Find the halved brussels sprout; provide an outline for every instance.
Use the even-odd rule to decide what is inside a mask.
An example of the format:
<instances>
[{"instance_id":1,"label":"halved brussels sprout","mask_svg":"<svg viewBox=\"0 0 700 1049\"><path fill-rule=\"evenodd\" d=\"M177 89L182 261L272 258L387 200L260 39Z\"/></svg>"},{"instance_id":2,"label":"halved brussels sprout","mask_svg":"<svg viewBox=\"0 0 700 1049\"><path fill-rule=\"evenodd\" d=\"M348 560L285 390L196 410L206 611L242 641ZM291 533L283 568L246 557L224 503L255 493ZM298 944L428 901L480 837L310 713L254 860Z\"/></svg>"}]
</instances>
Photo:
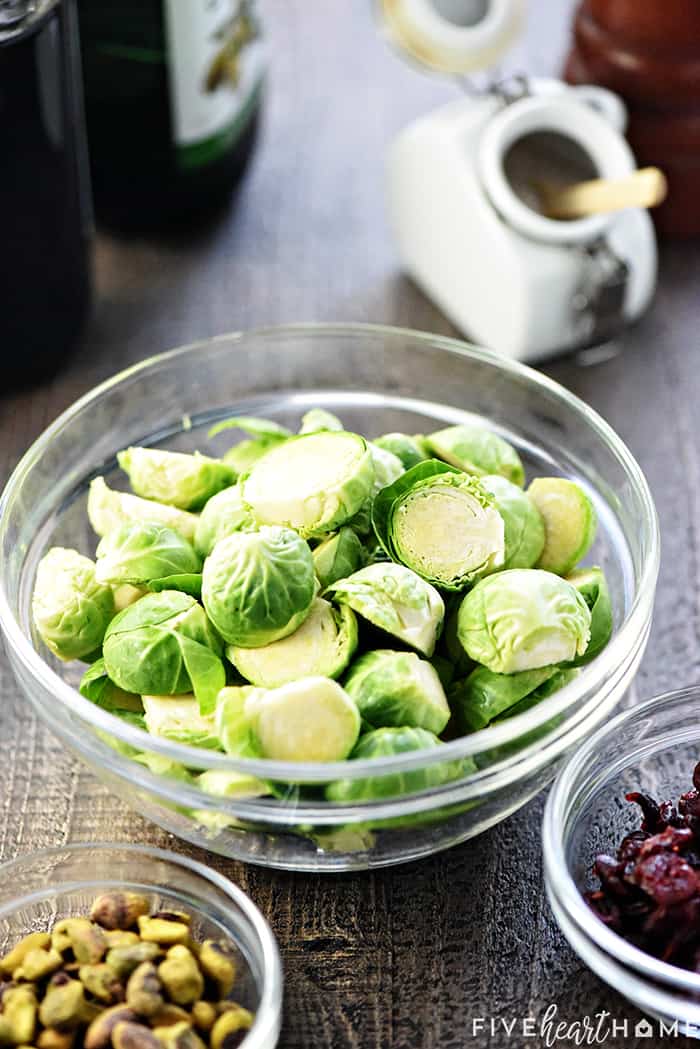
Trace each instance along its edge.
<instances>
[{"instance_id":1,"label":"halved brussels sprout","mask_svg":"<svg viewBox=\"0 0 700 1049\"><path fill-rule=\"evenodd\" d=\"M459 424L428 435L424 440L430 452L438 458L470 474L481 475L499 474L520 487L524 486L525 476L522 462L517 452L510 444L494 433L477 425Z\"/></svg>"},{"instance_id":2,"label":"halved brussels sprout","mask_svg":"<svg viewBox=\"0 0 700 1049\"><path fill-rule=\"evenodd\" d=\"M156 501L141 498L133 494L110 489L103 477L97 477L90 484L87 507L88 518L98 536L103 537L119 527L129 522L146 521L164 525L176 531L191 543L194 539L198 519L196 515Z\"/></svg>"},{"instance_id":3,"label":"halved brussels sprout","mask_svg":"<svg viewBox=\"0 0 700 1049\"><path fill-rule=\"evenodd\" d=\"M253 776L248 774L215 769L209 769L196 776L196 785L203 791L216 797L227 798L247 798L267 796L271 793L269 784ZM199 821L206 822L210 827L209 816L215 820L223 818L222 827L231 825L231 818L223 814L207 812L207 819Z\"/></svg>"},{"instance_id":4,"label":"halved brussels sprout","mask_svg":"<svg viewBox=\"0 0 700 1049\"><path fill-rule=\"evenodd\" d=\"M282 525L295 529L305 538L323 535L336 529L355 515L370 494L374 478L373 460L364 437L344 431L316 433L293 438L267 452L241 480L243 500L260 524Z\"/></svg>"},{"instance_id":5,"label":"halved brussels sprout","mask_svg":"<svg viewBox=\"0 0 700 1049\"><path fill-rule=\"evenodd\" d=\"M351 609L344 605L338 610L325 600L318 598L314 602L308 616L295 632L282 639L260 648L244 648L231 645L226 650L226 655L245 679L254 685L266 688L274 688L299 678L318 675L336 679L345 670L356 649L358 640L357 622Z\"/></svg>"},{"instance_id":6,"label":"halved brussels sprout","mask_svg":"<svg viewBox=\"0 0 700 1049\"><path fill-rule=\"evenodd\" d=\"M104 639L103 654L107 672L112 681L125 690L143 695L174 695L194 691L199 703L201 713L205 715L213 711L218 693L225 684L225 671L221 657L221 643L211 626L201 606L189 595L176 591L165 591L147 595L118 614L109 625Z\"/></svg>"},{"instance_id":7,"label":"halved brussels sprout","mask_svg":"<svg viewBox=\"0 0 700 1049\"><path fill-rule=\"evenodd\" d=\"M197 573L201 572L201 561L191 544L173 529L156 523L144 522L130 522L111 532L99 542L96 553L96 577L99 582L113 585L128 584L138 585L170 575Z\"/></svg>"},{"instance_id":8,"label":"halved brussels sprout","mask_svg":"<svg viewBox=\"0 0 700 1049\"><path fill-rule=\"evenodd\" d=\"M310 676L287 684L258 696L246 707L264 757L274 760L304 762L329 762L343 760L350 754L358 739L360 728L360 715L355 704L337 682L321 676Z\"/></svg>"},{"instance_id":9,"label":"halved brussels sprout","mask_svg":"<svg viewBox=\"0 0 700 1049\"><path fill-rule=\"evenodd\" d=\"M140 696L125 691L113 683L108 677L103 658L99 658L86 670L81 679L79 687L80 694L98 706L118 716L128 713L143 714L143 704Z\"/></svg>"},{"instance_id":10,"label":"halved brussels sprout","mask_svg":"<svg viewBox=\"0 0 700 1049\"><path fill-rule=\"evenodd\" d=\"M496 475L487 475L480 479L482 486L493 495L497 509L504 521L505 551L504 569L517 568L531 568L536 564L542 553L545 541L545 531L543 519L534 503L526 492L503 477Z\"/></svg>"},{"instance_id":11,"label":"halved brussels sprout","mask_svg":"<svg viewBox=\"0 0 700 1049\"><path fill-rule=\"evenodd\" d=\"M203 557L207 557L219 540L239 531L255 530L257 526L249 510L243 505L240 486L236 483L218 493L208 500L199 517L194 540L196 551Z\"/></svg>"},{"instance_id":12,"label":"halved brussels sprout","mask_svg":"<svg viewBox=\"0 0 700 1049\"><path fill-rule=\"evenodd\" d=\"M613 619L610 593L604 573L598 566L576 570L566 578L583 597L591 613L591 622L590 641L584 654L575 661L575 665L579 666L589 662L597 656L607 644L612 635Z\"/></svg>"},{"instance_id":13,"label":"halved brussels sprout","mask_svg":"<svg viewBox=\"0 0 700 1049\"><path fill-rule=\"evenodd\" d=\"M352 666L343 683L348 694L355 702L364 721L375 728L391 726L424 728L436 734L443 731L450 717L450 712L442 685L435 669L430 663L411 652L400 652L388 650L375 650L362 655Z\"/></svg>"},{"instance_id":14,"label":"halved brussels sprout","mask_svg":"<svg viewBox=\"0 0 700 1049\"><path fill-rule=\"evenodd\" d=\"M120 466L127 474L134 492L139 496L177 507L183 510L198 510L216 493L234 483L235 475L230 466L220 460L209 458L198 453L190 454L143 447L131 447L117 454L117 458Z\"/></svg>"},{"instance_id":15,"label":"halved brussels sprout","mask_svg":"<svg viewBox=\"0 0 700 1049\"><path fill-rule=\"evenodd\" d=\"M504 564L504 522L497 510L494 498L477 479L431 459L409 470L376 496L372 510L372 522L377 537L393 560L406 565L429 582L449 590L461 590L472 581Z\"/></svg>"},{"instance_id":16,"label":"halved brussels sprout","mask_svg":"<svg viewBox=\"0 0 700 1049\"><path fill-rule=\"evenodd\" d=\"M537 566L560 575L567 576L588 552L594 541L597 528L597 515L591 499L578 484L564 477L536 478L529 486L528 493L542 516L545 528L545 544Z\"/></svg>"},{"instance_id":17,"label":"halved brussels sprout","mask_svg":"<svg viewBox=\"0 0 700 1049\"><path fill-rule=\"evenodd\" d=\"M449 691L449 701L458 729L464 733L480 730L514 707L557 673L557 668L552 666L510 674L495 673L484 666L477 666L465 680L455 683Z\"/></svg>"},{"instance_id":18,"label":"halved brussels sprout","mask_svg":"<svg viewBox=\"0 0 700 1049\"><path fill-rule=\"evenodd\" d=\"M381 436L373 442L376 446L393 453L402 463L404 467L407 470L430 458L420 440L415 437L398 432L393 432Z\"/></svg>"},{"instance_id":19,"label":"halved brussels sprout","mask_svg":"<svg viewBox=\"0 0 700 1049\"><path fill-rule=\"evenodd\" d=\"M96 566L92 560L71 549L55 547L47 552L38 565L32 601L32 614L37 631L48 648L62 661L82 659L98 654L108 625L115 612L112 588L96 579Z\"/></svg>"},{"instance_id":20,"label":"halved brussels sprout","mask_svg":"<svg viewBox=\"0 0 700 1049\"><path fill-rule=\"evenodd\" d=\"M315 594L316 585L311 552L307 544L290 528L263 527L257 532L239 532L222 539L205 561L202 582L202 599L208 616L225 641L240 647L258 648L283 638L297 630L309 613Z\"/></svg>"},{"instance_id":21,"label":"halved brussels sprout","mask_svg":"<svg viewBox=\"0 0 700 1049\"><path fill-rule=\"evenodd\" d=\"M332 593L337 603L346 604L366 620L427 656L431 657L444 620L444 603L438 591L406 567L392 562L380 562L368 566L329 587L326 593Z\"/></svg>"},{"instance_id":22,"label":"halved brussels sprout","mask_svg":"<svg viewBox=\"0 0 700 1049\"><path fill-rule=\"evenodd\" d=\"M451 761L432 764L424 768L401 773L388 774L353 780L341 780L330 783L326 788L326 798L333 802L343 802L368 801L411 793L439 786L464 774L465 770L464 762ZM400 727L375 729L362 736L350 756L350 760L364 760L384 757L421 750L430 750L444 745L434 734L422 728Z\"/></svg>"},{"instance_id":23,"label":"halved brussels sprout","mask_svg":"<svg viewBox=\"0 0 700 1049\"><path fill-rule=\"evenodd\" d=\"M354 530L350 526L345 526L336 533L330 536L318 545L313 552L313 560L316 575L322 588L326 588L335 582L350 575L361 567L364 561L364 549L360 540Z\"/></svg>"},{"instance_id":24,"label":"halved brussels sprout","mask_svg":"<svg viewBox=\"0 0 700 1049\"><path fill-rule=\"evenodd\" d=\"M215 726L213 714L201 715L198 702L193 694L179 695L146 695L142 696L146 728L151 735L172 740L183 744L217 750L221 748Z\"/></svg>"},{"instance_id":25,"label":"halved brussels sprout","mask_svg":"<svg viewBox=\"0 0 700 1049\"><path fill-rule=\"evenodd\" d=\"M248 758L258 758L262 756L259 742L253 730L251 712L253 702L265 692L251 685L244 686L228 686L222 689L218 696L215 714L216 731L222 747L230 755Z\"/></svg>"},{"instance_id":26,"label":"halved brussels sprout","mask_svg":"<svg viewBox=\"0 0 700 1049\"><path fill-rule=\"evenodd\" d=\"M340 419L332 413L322 408L314 408L306 412L302 418L302 423L298 434L305 435L311 433L344 431L344 426Z\"/></svg>"},{"instance_id":27,"label":"halved brussels sprout","mask_svg":"<svg viewBox=\"0 0 700 1049\"><path fill-rule=\"evenodd\" d=\"M551 573L534 569L511 569L483 579L463 598L458 617L458 635L467 655L496 673L510 674L570 661L585 653L590 637L591 614L583 598L569 582Z\"/></svg>"}]
</instances>

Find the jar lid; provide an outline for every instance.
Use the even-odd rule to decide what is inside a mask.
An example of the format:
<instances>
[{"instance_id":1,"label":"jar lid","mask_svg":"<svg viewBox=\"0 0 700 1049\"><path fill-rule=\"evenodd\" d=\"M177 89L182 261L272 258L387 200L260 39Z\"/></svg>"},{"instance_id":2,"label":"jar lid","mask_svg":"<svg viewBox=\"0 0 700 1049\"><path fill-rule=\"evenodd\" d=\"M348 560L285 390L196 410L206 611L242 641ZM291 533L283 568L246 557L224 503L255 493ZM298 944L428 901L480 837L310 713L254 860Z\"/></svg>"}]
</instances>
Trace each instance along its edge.
<instances>
[{"instance_id":1,"label":"jar lid","mask_svg":"<svg viewBox=\"0 0 700 1049\"><path fill-rule=\"evenodd\" d=\"M450 74L461 74L484 70L495 64L509 49L520 34L523 21L526 0L375 0L380 17L391 40L404 53L420 64L433 70Z\"/></svg>"}]
</instances>

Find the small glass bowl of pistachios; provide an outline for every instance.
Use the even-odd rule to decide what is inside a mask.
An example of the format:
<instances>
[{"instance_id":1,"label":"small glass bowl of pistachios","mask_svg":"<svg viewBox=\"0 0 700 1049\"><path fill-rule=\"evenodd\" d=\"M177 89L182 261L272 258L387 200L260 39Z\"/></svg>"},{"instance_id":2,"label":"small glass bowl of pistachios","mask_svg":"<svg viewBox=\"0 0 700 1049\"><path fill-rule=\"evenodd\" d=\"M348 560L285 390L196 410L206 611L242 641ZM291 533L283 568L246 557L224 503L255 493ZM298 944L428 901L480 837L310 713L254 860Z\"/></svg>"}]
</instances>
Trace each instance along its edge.
<instances>
[{"instance_id":1,"label":"small glass bowl of pistachios","mask_svg":"<svg viewBox=\"0 0 700 1049\"><path fill-rule=\"evenodd\" d=\"M0 867L0 1047L53 1049L272 1049L278 1042L281 1018L282 972L278 949L268 924L246 894L217 872L186 857L139 845L81 843L30 854Z\"/></svg>"}]
</instances>

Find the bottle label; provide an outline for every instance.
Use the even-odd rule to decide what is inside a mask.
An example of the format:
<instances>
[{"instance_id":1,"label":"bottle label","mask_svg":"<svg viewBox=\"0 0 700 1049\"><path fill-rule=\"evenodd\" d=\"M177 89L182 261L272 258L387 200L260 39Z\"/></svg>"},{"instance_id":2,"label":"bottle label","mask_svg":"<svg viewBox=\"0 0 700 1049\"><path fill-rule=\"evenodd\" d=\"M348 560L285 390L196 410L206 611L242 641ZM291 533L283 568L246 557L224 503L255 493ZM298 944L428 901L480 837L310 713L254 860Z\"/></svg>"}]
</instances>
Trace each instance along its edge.
<instances>
[{"instance_id":1,"label":"bottle label","mask_svg":"<svg viewBox=\"0 0 700 1049\"><path fill-rule=\"evenodd\" d=\"M246 126L260 90L265 64L265 58L260 26L252 0L164 0L168 53L168 66L173 130L180 168L191 169L211 162L228 151Z\"/></svg>"}]
</instances>

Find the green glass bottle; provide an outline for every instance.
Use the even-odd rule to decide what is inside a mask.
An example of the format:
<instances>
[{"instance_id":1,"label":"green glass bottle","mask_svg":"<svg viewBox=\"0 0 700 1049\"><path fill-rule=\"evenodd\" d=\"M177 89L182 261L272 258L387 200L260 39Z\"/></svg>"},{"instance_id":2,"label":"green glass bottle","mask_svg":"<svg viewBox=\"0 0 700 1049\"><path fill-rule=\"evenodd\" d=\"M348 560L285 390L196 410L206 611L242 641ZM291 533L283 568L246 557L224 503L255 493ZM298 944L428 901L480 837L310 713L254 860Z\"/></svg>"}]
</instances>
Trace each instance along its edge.
<instances>
[{"instance_id":1,"label":"green glass bottle","mask_svg":"<svg viewBox=\"0 0 700 1049\"><path fill-rule=\"evenodd\" d=\"M221 204L241 176L254 146L266 62L260 23L253 0L78 0L89 151L95 204L98 217L111 224L135 228L169 224Z\"/></svg>"}]
</instances>

